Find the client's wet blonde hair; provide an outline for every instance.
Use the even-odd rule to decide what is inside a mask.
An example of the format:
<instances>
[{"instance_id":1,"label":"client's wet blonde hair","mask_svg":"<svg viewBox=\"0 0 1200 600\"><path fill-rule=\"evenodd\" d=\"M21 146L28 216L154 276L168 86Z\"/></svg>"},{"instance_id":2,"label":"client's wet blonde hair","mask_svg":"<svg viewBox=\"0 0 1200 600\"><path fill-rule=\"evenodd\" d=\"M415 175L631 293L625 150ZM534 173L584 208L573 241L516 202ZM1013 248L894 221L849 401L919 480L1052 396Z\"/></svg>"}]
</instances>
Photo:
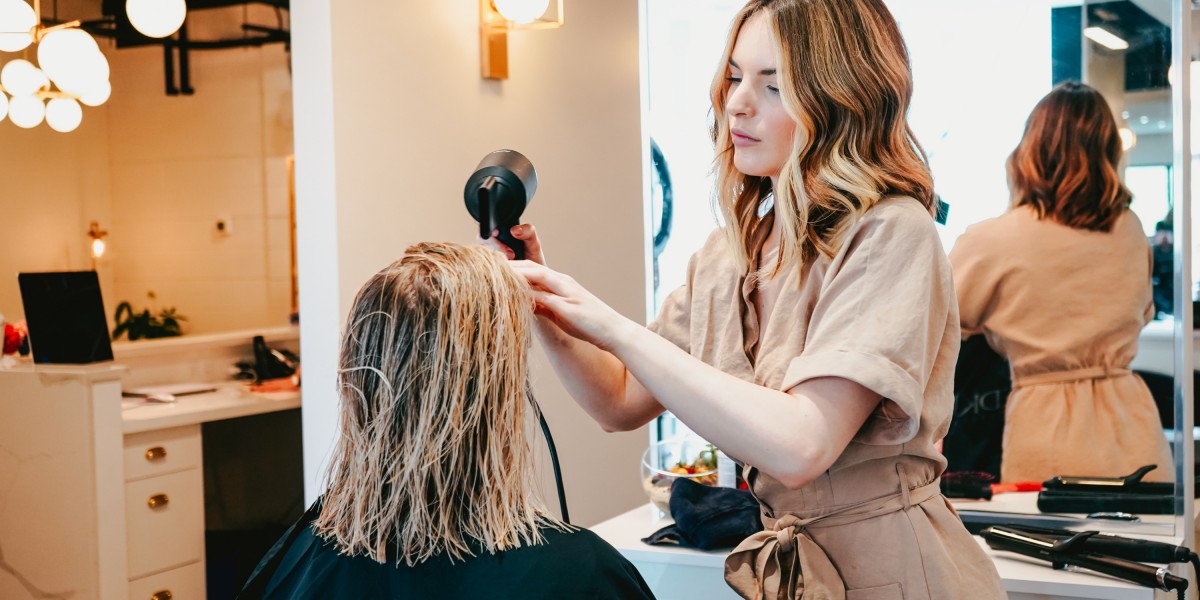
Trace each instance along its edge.
<instances>
[{"instance_id":1,"label":"client's wet blonde hair","mask_svg":"<svg viewBox=\"0 0 1200 600\"><path fill-rule=\"evenodd\" d=\"M371 278L357 294L343 334L338 375L341 431L329 470L329 484L314 530L343 553L414 565L441 553L459 560L479 549L491 553L540 542L539 525L563 526L546 511L535 493L533 458L525 422L532 313L525 287L501 256L485 247L423 242L408 249L403 256Z\"/></svg>"}]
</instances>

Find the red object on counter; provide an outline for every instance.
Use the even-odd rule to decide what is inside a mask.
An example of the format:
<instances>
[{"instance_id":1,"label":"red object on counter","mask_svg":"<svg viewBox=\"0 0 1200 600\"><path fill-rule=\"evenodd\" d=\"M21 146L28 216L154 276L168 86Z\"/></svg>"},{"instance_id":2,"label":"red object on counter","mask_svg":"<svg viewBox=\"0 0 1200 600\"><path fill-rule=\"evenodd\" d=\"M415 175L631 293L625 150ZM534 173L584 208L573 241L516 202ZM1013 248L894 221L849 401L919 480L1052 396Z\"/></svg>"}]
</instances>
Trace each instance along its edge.
<instances>
[{"instance_id":1,"label":"red object on counter","mask_svg":"<svg viewBox=\"0 0 1200 600\"><path fill-rule=\"evenodd\" d=\"M1001 483L991 484L992 494L1007 492L1037 492L1042 490L1042 482L1014 482L1012 483Z\"/></svg>"},{"instance_id":2,"label":"red object on counter","mask_svg":"<svg viewBox=\"0 0 1200 600\"><path fill-rule=\"evenodd\" d=\"M12 354L18 352L24 340L25 336L24 329L13 324L5 324L3 332L3 343L2 354Z\"/></svg>"}]
</instances>

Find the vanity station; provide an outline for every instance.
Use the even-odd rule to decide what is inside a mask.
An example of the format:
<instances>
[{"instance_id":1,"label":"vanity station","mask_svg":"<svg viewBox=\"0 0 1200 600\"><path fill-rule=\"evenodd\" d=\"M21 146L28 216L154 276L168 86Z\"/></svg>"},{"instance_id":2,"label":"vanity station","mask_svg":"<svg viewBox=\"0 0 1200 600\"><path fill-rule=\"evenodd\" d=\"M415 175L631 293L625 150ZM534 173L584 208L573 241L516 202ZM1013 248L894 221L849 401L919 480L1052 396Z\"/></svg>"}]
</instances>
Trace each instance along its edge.
<instances>
[{"instance_id":1,"label":"vanity station","mask_svg":"<svg viewBox=\"0 0 1200 600\"><path fill-rule=\"evenodd\" d=\"M79 366L21 364L0 373L0 598L76 598L157 600L206 598L206 531L230 529L269 513L274 520L293 519L303 509L298 392L250 393L239 383L228 380L228 368L237 360L249 359L253 335L264 335L273 348L299 347L295 327L113 345L115 362ZM181 396L168 404L122 397L122 388L201 382L214 391Z\"/></svg>"},{"instance_id":2,"label":"vanity station","mask_svg":"<svg viewBox=\"0 0 1200 600\"><path fill-rule=\"evenodd\" d=\"M724 582L724 561L728 551L701 551L670 546L652 546L640 540L672 521L652 504L646 504L591 527L592 531L611 544L626 558L634 564L659 600L735 600L739 598ZM1052 570L1048 564L1011 553L994 551L980 538L976 538L985 551L992 557L1011 600L1050 600L1085 599L1120 600L1170 600L1176 597L1174 592L1161 592L1101 575L1079 572ZM1154 536L1141 536L1162 541L1180 543L1180 539Z\"/></svg>"}]
</instances>

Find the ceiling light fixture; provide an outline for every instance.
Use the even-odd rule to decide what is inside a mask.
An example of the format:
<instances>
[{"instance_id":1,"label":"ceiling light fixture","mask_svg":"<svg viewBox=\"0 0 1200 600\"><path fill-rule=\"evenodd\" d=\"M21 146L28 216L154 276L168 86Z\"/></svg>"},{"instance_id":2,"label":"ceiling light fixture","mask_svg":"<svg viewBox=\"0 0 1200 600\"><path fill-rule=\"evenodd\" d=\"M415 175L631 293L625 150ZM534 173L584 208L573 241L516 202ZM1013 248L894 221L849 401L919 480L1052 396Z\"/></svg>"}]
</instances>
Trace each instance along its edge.
<instances>
[{"instance_id":1,"label":"ceiling light fixture","mask_svg":"<svg viewBox=\"0 0 1200 600\"><path fill-rule=\"evenodd\" d=\"M131 25L139 32L148 37L155 38L164 38L174 34L182 25L186 17L187 11L185 0L126 0L126 13Z\"/></svg>"},{"instance_id":2,"label":"ceiling light fixture","mask_svg":"<svg viewBox=\"0 0 1200 600\"><path fill-rule=\"evenodd\" d=\"M36 43L37 65L23 58L8 59L0 70L0 106L7 106L7 116L17 127L32 128L45 121L54 131L67 132L77 129L82 119L81 102L90 106L98 106L108 99L111 92L109 63L93 37L78 27L81 21L75 20L47 27L41 24L40 0L33 0L32 7L23 0L0 0L0 52L19 52ZM4 111L0 111L0 120L5 117Z\"/></svg>"},{"instance_id":3,"label":"ceiling light fixture","mask_svg":"<svg viewBox=\"0 0 1200 600\"><path fill-rule=\"evenodd\" d=\"M1125 40L1108 30L1097 26L1092 26L1084 29L1082 34L1091 40L1111 50L1123 50L1128 49L1129 45Z\"/></svg>"}]
</instances>

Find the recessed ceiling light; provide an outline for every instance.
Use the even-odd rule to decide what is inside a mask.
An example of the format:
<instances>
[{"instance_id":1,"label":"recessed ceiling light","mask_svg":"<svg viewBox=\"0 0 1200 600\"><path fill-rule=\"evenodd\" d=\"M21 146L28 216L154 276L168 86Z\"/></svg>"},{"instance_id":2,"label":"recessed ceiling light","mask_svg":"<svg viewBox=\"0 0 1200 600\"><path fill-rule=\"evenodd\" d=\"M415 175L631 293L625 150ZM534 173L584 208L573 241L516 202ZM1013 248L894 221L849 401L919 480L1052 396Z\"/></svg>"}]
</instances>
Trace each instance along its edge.
<instances>
[{"instance_id":1,"label":"recessed ceiling light","mask_svg":"<svg viewBox=\"0 0 1200 600\"><path fill-rule=\"evenodd\" d=\"M1138 120L1140 124L1148 124L1150 120L1148 116L1144 115L1141 115Z\"/></svg>"},{"instance_id":2,"label":"recessed ceiling light","mask_svg":"<svg viewBox=\"0 0 1200 600\"><path fill-rule=\"evenodd\" d=\"M1083 29L1083 34L1088 38L1097 43L1107 48L1114 50L1126 50L1129 46L1128 42L1106 29L1094 26Z\"/></svg>"},{"instance_id":3,"label":"recessed ceiling light","mask_svg":"<svg viewBox=\"0 0 1200 600\"><path fill-rule=\"evenodd\" d=\"M1158 120L1157 125L1158 129L1165 129L1167 125L1167 123L1163 120Z\"/></svg>"}]
</instances>

